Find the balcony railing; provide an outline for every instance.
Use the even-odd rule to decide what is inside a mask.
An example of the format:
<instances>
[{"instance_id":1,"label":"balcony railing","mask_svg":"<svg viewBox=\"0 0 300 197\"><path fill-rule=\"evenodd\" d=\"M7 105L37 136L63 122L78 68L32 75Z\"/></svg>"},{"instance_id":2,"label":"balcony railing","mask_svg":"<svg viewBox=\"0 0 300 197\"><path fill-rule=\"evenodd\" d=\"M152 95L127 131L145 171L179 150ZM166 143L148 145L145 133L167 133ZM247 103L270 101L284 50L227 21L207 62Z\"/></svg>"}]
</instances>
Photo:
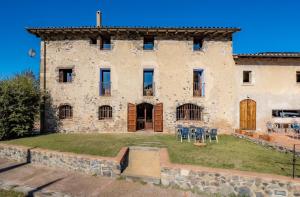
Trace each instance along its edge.
<instances>
[{"instance_id":1,"label":"balcony railing","mask_svg":"<svg viewBox=\"0 0 300 197\"><path fill-rule=\"evenodd\" d=\"M143 96L154 96L154 83L148 84L150 83L144 83L143 90Z\"/></svg>"},{"instance_id":2,"label":"balcony railing","mask_svg":"<svg viewBox=\"0 0 300 197\"><path fill-rule=\"evenodd\" d=\"M112 44L108 43L103 43L101 49L104 50L111 50L112 48Z\"/></svg>"},{"instance_id":3,"label":"balcony railing","mask_svg":"<svg viewBox=\"0 0 300 197\"><path fill-rule=\"evenodd\" d=\"M205 96L205 83L194 82L193 87L193 96L197 97L201 97Z\"/></svg>"},{"instance_id":4,"label":"balcony railing","mask_svg":"<svg viewBox=\"0 0 300 197\"><path fill-rule=\"evenodd\" d=\"M145 50L153 50L154 48L154 44L152 43L144 43L143 48Z\"/></svg>"},{"instance_id":5,"label":"balcony railing","mask_svg":"<svg viewBox=\"0 0 300 197\"><path fill-rule=\"evenodd\" d=\"M111 96L111 82L100 82L100 96Z\"/></svg>"}]
</instances>

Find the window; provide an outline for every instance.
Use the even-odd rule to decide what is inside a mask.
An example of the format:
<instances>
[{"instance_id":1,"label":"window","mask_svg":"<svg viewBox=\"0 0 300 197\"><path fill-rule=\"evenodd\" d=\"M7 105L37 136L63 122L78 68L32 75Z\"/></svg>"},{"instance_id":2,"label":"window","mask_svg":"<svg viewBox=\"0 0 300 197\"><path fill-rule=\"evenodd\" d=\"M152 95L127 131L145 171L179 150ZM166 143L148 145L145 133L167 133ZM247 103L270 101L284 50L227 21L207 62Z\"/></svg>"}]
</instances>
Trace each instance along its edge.
<instances>
[{"instance_id":1,"label":"window","mask_svg":"<svg viewBox=\"0 0 300 197\"><path fill-rule=\"evenodd\" d=\"M204 96L204 89L203 74L203 70L194 70L193 73L193 96L199 97Z\"/></svg>"},{"instance_id":2,"label":"window","mask_svg":"<svg viewBox=\"0 0 300 197\"><path fill-rule=\"evenodd\" d=\"M147 36L149 37L144 37L144 42L143 49L146 50L153 50L154 48L154 37L152 36Z\"/></svg>"},{"instance_id":3,"label":"window","mask_svg":"<svg viewBox=\"0 0 300 197\"><path fill-rule=\"evenodd\" d=\"M153 96L154 94L154 86L153 77L154 73L153 69L145 69L143 73L143 96Z\"/></svg>"},{"instance_id":4,"label":"window","mask_svg":"<svg viewBox=\"0 0 300 197\"><path fill-rule=\"evenodd\" d=\"M101 69L100 72L100 96L110 96L111 94L111 82L110 69Z\"/></svg>"},{"instance_id":5,"label":"window","mask_svg":"<svg viewBox=\"0 0 300 197\"><path fill-rule=\"evenodd\" d=\"M105 106L100 106L99 109L99 120L107 119L111 119L112 117L112 107L107 105L103 105Z\"/></svg>"},{"instance_id":6,"label":"window","mask_svg":"<svg viewBox=\"0 0 300 197\"><path fill-rule=\"evenodd\" d=\"M176 113L176 119L179 120L195 120L200 121L202 118L202 108L194 104L184 104L178 107L177 106Z\"/></svg>"},{"instance_id":7,"label":"window","mask_svg":"<svg viewBox=\"0 0 300 197\"><path fill-rule=\"evenodd\" d=\"M103 50L111 50L111 40L110 36L103 36L101 37L102 41L101 39L101 44L100 49Z\"/></svg>"},{"instance_id":8,"label":"window","mask_svg":"<svg viewBox=\"0 0 300 197\"><path fill-rule=\"evenodd\" d=\"M243 83L252 83L252 71L243 71Z\"/></svg>"},{"instance_id":9,"label":"window","mask_svg":"<svg viewBox=\"0 0 300 197\"><path fill-rule=\"evenodd\" d=\"M95 45L97 44L97 39L95 38L90 38L90 44Z\"/></svg>"},{"instance_id":10,"label":"window","mask_svg":"<svg viewBox=\"0 0 300 197\"><path fill-rule=\"evenodd\" d=\"M296 118L300 117L300 110L272 110L272 115L273 117L288 118Z\"/></svg>"},{"instance_id":11,"label":"window","mask_svg":"<svg viewBox=\"0 0 300 197\"><path fill-rule=\"evenodd\" d=\"M61 105L59 108L59 118L62 119L71 119L73 115L72 107L69 105Z\"/></svg>"},{"instance_id":12,"label":"window","mask_svg":"<svg viewBox=\"0 0 300 197\"><path fill-rule=\"evenodd\" d=\"M296 82L299 83L300 83L300 71L297 71L296 74Z\"/></svg>"},{"instance_id":13,"label":"window","mask_svg":"<svg viewBox=\"0 0 300 197\"><path fill-rule=\"evenodd\" d=\"M193 43L193 49L194 51L198 51L202 49L203 39L201 38L194 38Z\"/></svg>"},{"instance_id":14,"label":"window","mask_svg":"<svg viewBox=\"0 0 300 197\"><path fill-rule=\"evenodd\" d=\"M64 83L72 82L72 71L73 73L72 69L59 69L59 82Z\"/></svg>"}]
</instances>

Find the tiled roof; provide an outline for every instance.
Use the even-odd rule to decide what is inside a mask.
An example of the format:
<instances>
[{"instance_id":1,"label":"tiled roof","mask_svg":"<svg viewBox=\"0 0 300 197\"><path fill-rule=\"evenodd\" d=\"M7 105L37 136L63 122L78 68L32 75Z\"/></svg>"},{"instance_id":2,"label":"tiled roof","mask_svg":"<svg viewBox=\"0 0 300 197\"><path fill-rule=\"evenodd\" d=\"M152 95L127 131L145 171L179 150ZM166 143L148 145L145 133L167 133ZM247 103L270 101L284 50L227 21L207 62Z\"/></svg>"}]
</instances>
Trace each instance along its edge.
<instances>
[{"instance_id":1,"label":"tiled roof","mask_svg":"<svg viewBox=\"0 0 300 197\"><path fill-rule=\"evenodd\" d=\"M151 30L151 29L155 30L159 29L164 30L223 30L234 31L234 32L242 30L240 28L232 27L210 27L190 26L174 27L170 27L164 26L166 27L160 26L101 26L100 30L101 29L146 29ZM98 27L94 26L81 26L77 27L71 26L69 27L63 26L61 27L28 27L25 29L30 30L44 30L51 29L55 30L72 29L99 29Z\"/></svg>"},{"instance_id":2,"label":"tiled roof","mask_svg":"<svg viewBox=\"0 0 300 197\"><path fill-rule=\"evenodd\" d=\"M261 53L257 53L241 54L237 54L233 56L236 58L244 58L242 57L249 58L300 58L300 52L263 52Z\"/></svg>"},{"instance_id":3,"label":"tiled roof","mask_svg":"<svg viewBox=\"0 0 300 197\"><path fill-rule=\"evenodd\" d=\"M99 27L93 26L82 26L78 27L30 27L26 28L28 32L40 37L44 35L48 35L50 33L58 34L61 33L88 33L93 34L101 32L116 33L128 33L132 32L148 34L148 33L152 34L163 33L173 33L178 34L176 33L202 34L225 35L223 36L229 35L235 32L240 31L240 28L226 27L151 27L141 26L137 27L119 26L103 26Z\"/></svg>"}]
</instances>

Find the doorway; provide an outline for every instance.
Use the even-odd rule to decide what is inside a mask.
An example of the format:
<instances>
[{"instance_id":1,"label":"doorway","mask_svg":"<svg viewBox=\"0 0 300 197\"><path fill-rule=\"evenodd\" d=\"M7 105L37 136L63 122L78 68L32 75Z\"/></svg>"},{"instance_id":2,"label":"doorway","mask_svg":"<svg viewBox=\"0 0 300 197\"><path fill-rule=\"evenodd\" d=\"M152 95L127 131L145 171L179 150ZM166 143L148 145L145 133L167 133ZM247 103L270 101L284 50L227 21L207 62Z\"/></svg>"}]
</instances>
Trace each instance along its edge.
<instances>
[{"instance_id":1,"label":"doorway","mask_svg":"<svg viewBox=\"0 0 300 197\"><path fill-rule=\"evenodd\" d=\"M136 130L152 130L153 128L153 105L148 103L142 103L137 105L137 126Z\"/></svg>"},{"instance_id":2,"label":"doorway","mask_svg":"<svg viewBox=\"0 0 300 197\"><path fill-rule=\"evenodd\" d=\"M256 130L256 102L253 100L249 99L245 99L240 102L240 129L249 130Z\"/></svg>"}]
</instances>

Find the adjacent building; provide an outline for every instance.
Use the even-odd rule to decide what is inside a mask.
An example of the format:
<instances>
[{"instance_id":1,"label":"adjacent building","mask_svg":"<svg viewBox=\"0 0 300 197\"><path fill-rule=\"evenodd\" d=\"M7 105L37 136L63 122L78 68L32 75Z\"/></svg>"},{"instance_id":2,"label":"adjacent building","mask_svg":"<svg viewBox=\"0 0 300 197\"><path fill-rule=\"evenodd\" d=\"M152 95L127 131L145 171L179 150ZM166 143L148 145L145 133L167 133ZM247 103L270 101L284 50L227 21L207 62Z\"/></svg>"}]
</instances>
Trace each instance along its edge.
<instances>
[{"instance_id":1,"label":"adjacent building","mask_svg":"<svg viewBox=\"0 0 300 197\"><path fill-rule=\"evenodd\" d=\"M97 11L97 25L93 27L63 27L27 28L29 32L41 38L41 56L40 75L41 89L50 95L49 103L44 106L42 117L42 124L44 129L49 131L57 129L68 132L134 132L142 130L172 133L177 125L184 125L205 126L218 128L222 132L232 132L236 128L265 131L267 122L287 123L297 121L300 116L300 102L298 98L300 94L300 53L266 53L233 55L232 38L234 33L240 31L240 28L214 27L122 27L101 26L101 13Z\"/></svg>"}]
</instances>

